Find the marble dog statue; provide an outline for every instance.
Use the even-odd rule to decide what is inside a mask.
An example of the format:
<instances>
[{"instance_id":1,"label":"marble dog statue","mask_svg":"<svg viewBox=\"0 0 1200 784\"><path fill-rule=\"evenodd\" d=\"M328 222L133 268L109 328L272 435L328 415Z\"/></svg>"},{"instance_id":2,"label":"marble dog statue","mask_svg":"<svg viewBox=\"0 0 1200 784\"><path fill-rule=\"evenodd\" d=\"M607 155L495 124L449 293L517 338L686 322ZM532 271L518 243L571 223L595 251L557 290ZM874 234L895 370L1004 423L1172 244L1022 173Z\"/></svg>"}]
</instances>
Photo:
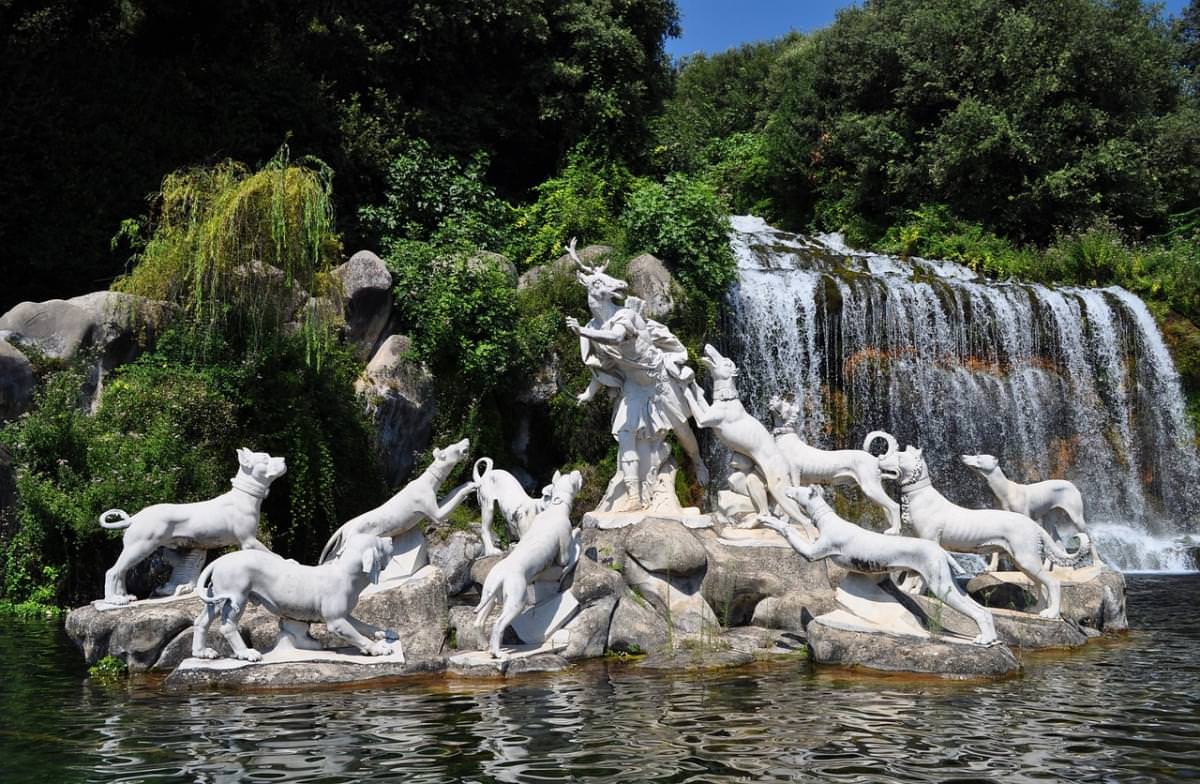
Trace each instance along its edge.
<instances>
[{"instance_id":1,"label":"marble dog statue","mask_svg":"<svg viewBox=\"0 0 1200 784\"><path fill-rule=\"evenodd\" d=\"M260 509L273 481L287 472L285 458L241 448L236 451L240 471L231 479L232 489L212 499L190 503L166 503L151 505L131 516L119 509L111 509L100 515L99 524L106 529L125 529L122 551L115 564L106 572L104 602L123 606L136 598L126 592L125 577L128 571L161 547L188 550L207 550L237 545L245 549L268 550L257 538ZM195 584L193 578L176 587L176 594L191 591Z\"/></svg>"},{"instance_id":2,"label":"marble dog statue","mask_svg":"<svg viewBox=\"0 0 1200 784\"><path fill-rule=\"evenodd\" d=\"M818 539L811 543L799 536L793 526L779 518L765 517L763 523L783 536L794 549L808 560L820 560L826 558L851 571L869 574L881 574L896 569L912 570L919 573L934 596L972 619L980 630L973 642L990 646L998 641L991 614L967 595L954 580L954 573L961 570L950 554L935 543L924 539L884 534L866 530L838 516L823 497L820 488L812 486L790 488L786 493L804 508L819 532Z\"/></svg>"},{"instance_id":3,"label":"marble dog statue","mask_svg":"<svg viewBox=\"0 0 1200 784\"><path fill-rule=\"evenodd\" d=\"M569 568L575 547L570 513L572 504L582 485L582 476L578 470L564 475L556 471L551 484L551 498L545 508L535 516L527 532L500 562L492 568L485 579L475 617L475 625L482 627L497 600L502 602L502 612L491 633L489 649L493 657L502 658L500 647L504 631L525 608L527 588L539 574L554 565Z\"/></svg>"},{"instance_id":4,"label":"marble dog statue","mask_svg":"<svg viewBox=\"0 0 1200 784\"><path fill-rule=\"evenodd\" d=\"M738 374L738 368L733 361L723 356L711 345L706 345L700 362L708 369L713 380L712 404L706 402L702 391L695 383L687 389L686 397L694 419L702 427L709 428L724 445L751 462L761 479L747 473L744 478L745 489L750 496L759 515L770 513L766 494L795 522L805 519L798 506L785 493L790 484L790 463L767 428L747 412L739 398L734 379ZM731 477L730 484L741 490L742 477Z\"/></svg>"},{"instance_id":5,"label":"marble dog statue","mask_svg":"<svg viewBox=\"0 0 1200 784\"><path fill-rule=\"evenodd\" d=\"M910 446L898 453L900 475L902 519L910 524L918 537L936 542L948 550L985 555L997 551L1007 555L1020 570L1039 586L1047 600L1047 607L1038 614L1045 618L1059 618L1061 607L1060 583L1043 567L1045 557L1062 566L1075 566L1088 552L1088 536L1080 534L1080 547L1073 553L1067 553L1048 533L1029 517L1005 510L985 509L969 509L953 504L933 487L921 450Z\"/></svg>"},{"instance_id":6,"label":"marble dog statue","mask_svg":"<svg viewBox=\"0 0 1200 784\"><path fill-rule=\"evenodd\" d=\"M806 444L795 431L800 409L799 404L778 394L771 399L769 408L779 423L773 431L777 444L787 459L790 467L791 481L794 485L821 484L837 485L856 484L865 496L883 509L889 522L887 534L899 533L901 526L899 504L890 497L882 485L882 479L894 479L899 476L895 461L898 444L894 437L883 431L873 431L865 437L862 449L824 450ZM887 443L887 451L878 457L868 451L871 444L880 439Z\"/></svg>"},{"instance_id":7,"label":"marble dog statue","mask_svg":"<svg viewBox=\"0 0 1200 784\"><path fill-rule=\"evenodd\" d=\"M1003 509L1027 516L1046 526L1051 523L1045 518L1054 509L1060 510L1069 518L1067 522L1053 523L1060 542L1071 535L1088 534L1084 517L1082 495L1075 484L1066 480L1048 480L1026 484L1011 481L1005 476L996 457L986 454L959 456L962 462L982 475ZM1090 540L1090 553L1095 564L1100 562L1095 540Z\"/></svg>"},{"instance_id":8,"label":"marble dog statue","mask_svg":"<svg viewBox=\"0 0 1200 784\"><path fill-rule=\"evenodd\" d=\"M318 562L323 563L335 557L354 534L365 533L385 537L396 537L410 530L424 518L441 523L476 487L474 482L466 482L455 488L444 502L439 503L437 493L440 486L454 469L469 453L469 440L465 438L443 449L434 449L432 463L418 476L382 505L361 514L344 523L331 537L323 549Z\"/></svg>"},{"instance_id":9,"label":"marble dog statue","mask_svg":"<svg viewBox=\"0 0 1200 784\"><path fill-rule=\"evenodd\" d=\"M529 497L518 480L509 472L493 468L493 462L490 458L484 457L476 461L473 470L473 478L476 485L476 495L481 514L481 536L483 543L483 555L495 555L501 552L494 542L492 535L492 522L496 505L506 523L510 541L517 541L526 534L534 518L549 503L552 486L545 487L541 498Z\"/></svg>"},{"instance_id":10,"label":"marble dog statue","mask_svg":"<svg viewBox=\"0 0 1200 784\"><path fill-rule=\"evenodd\" d=\"M403 662L403 650L394 631L380 629L354 618L352 614L361 593L369 583L377 582L381 570L392 555L391 539L360 533L351 536L337 559L315 566L303 565L268 551L245 550L227 554L216 559L199 575L198 592L206 606L193 623L192 656L200 658L217 658L217 652L207 645L207 629L219 612L221 616L220 633L229 643L237 660L260 661L263 654L244 643L238 630L238 623L249 602L258 603L281 618L281 622L324 622L329 630L368 655L386 655L396 652ZM396 641L394 647L385 640Z\"/></svg>"}]
</instances>

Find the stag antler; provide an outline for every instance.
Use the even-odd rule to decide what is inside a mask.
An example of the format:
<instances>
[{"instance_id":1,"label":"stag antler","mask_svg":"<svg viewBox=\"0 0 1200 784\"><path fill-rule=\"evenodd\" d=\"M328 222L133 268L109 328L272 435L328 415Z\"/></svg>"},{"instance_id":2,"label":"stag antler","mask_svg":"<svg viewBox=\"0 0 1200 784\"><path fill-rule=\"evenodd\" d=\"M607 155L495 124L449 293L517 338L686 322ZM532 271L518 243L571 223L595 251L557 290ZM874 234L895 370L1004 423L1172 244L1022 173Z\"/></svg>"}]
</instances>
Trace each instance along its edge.
<instances>
[{"instance_id":1,"label":"stag antler","mask_svg":"<svg viewBox=\"0 0 1200 784\"><path fill-rule=\"evenodd\" d=\"M573 261L582 271L588 274L592 274L603 273L607 267L608 261L606 261L602 264L597 266L591 267L585 264L578 255L576 251L576 238L572 237L569 243L565 248Z\"/></svg>"}]
</instances>

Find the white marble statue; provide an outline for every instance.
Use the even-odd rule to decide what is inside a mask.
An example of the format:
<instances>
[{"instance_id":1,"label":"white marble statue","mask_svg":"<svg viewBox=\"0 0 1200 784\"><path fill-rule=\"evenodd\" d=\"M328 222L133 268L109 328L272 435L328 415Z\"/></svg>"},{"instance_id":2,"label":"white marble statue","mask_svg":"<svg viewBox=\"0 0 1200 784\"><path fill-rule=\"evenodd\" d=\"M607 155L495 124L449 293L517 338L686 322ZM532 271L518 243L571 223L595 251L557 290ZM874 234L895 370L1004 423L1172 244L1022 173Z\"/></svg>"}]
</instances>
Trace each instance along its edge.
<instances>
[{"instance_id":1,"label":"white marble statue","mask_svg":"<svg viewBox=\"0 0 1200 784\"><path fill-rule=\"evenodd\" d=\"M713 380L712 403L705 401L702 391L695 384L687 390L687 398L693 417L699 426L711 429L722 443L736 453L729 482L735 491L749 495L758 514L752 517L746 527L756 527L759 516L770 513L767 495L794 521L804 521L804 515L794 501L785 494L790 482L790 463L766 427L746 411L739 398L734 380L738 372L735 362L721 355L712 345L706 345L701 362L708 369Z\"/></svg>"},{"instance_id":2,"label":"white marble statue","mask_svg":"<svg viewBox=\"0 0 1200 784\"><path fill-rule=\"evenodd\" d=\"M1069 553L1056 543L1051 536L1029 517L1009 511L989 509L981 510L969 509L953 504L933 487L921 450L910 446L898 453L901 491L901 517L904 522L910 524L917 536L934 541L949 550L987 555L997 551L1008 556L1020 571L1041 587L1048 604L1039 614L1045 618L1059 618L1061 601L1060 583L1044 568L1043 559L1048 557L1061 566L1075 566L1088 552L1088 536L1080 534L1080 547L1073 553Z\"/></svg>"},{"instance_id":3,"label":"white marble statue","mask_svg":"<svg viewBox=\"0 0 1200 784\"><path fill-rule=\"evenodd\" d=\"M1073 535L1087 535L1087 527L1084 519L1082 496L1076 485L1068 480L1048 480L1027 484L1014 482L1008 479L1000 468L997 458L989 454L961 455L962 462L982 475L1003 509L1027 516L1046 526L1053 524L1059 541L1064 541ZM1069 519L1065 522L1052 523L1046 516L1054 509L1061 510ZM1094 538L1090 543L1090 553L1094 563L1101 563Z\"/></svg>"},{"instance_id":4,"label":"white marble statue","mask_svg":"<svg viewBox=\"0 0 1200 784\"><path fill-rule=\"evenodd\" d=\"M475 617L475 626L483 626L496 601L502 602L502 612L491 633L489 649L493 657L502 658L501 643L504 632L526 607L527 589L539 574L554 566L561 567L564 572L570 568L578 554L578 532L573 530L570 515L572 504L582 485L582 476L578 470L567 474L555 473L551 485L551 499L544 509L536 515L527 532L500 562L495 564L485 579Z\"/></svg>"},{"instance_id":5,"label":"white marble statue","mask_svg":"<svg viewBox=\"0 0 1200 784\"><path fill-rule=\"evenodd\" d=\"M203 502L154 504L131 516L119 509L111 509L100 515L99 524L107 529L125 529L122 551L115 564L106 572L104 602L114 605L124 605L135 599L124 587L127 571L162 547L175 550L201 551L201 558L196 558L193 553L177 560L180 566L202 564L203 551L237 545L245 549L268 549L257 540L260 508L272 482L287 472L284 458L242 448L236 451L240 469L231 480L232 490ZM186 581L173 579L176 594L189 592L195 586L194 571Z\"/></svg>"},{"instance_id":6,"label":"white marble statue","mask_svg":"<svg viewBox=\"0 0 1200 784\"><path fill-rule=\"evenodd\" d=\"M493 468L493 462L490 458L484 457L476 461L473 471L473 480L477 486L476 495L481 514L481 536L483 543L483 556L495 555L501 552L494 542L492 531L492 522L495 509L498 505L502 517L506 522L509 541L514 542L522 538L528 530L534 518L549 503L552 485L544 487L540 498L533 498L527 495L519 481L509 472Z\"/></svg>"},{"instance_id":7,"label":"white marble statue","mask_svg":"<svg viewBox=\"0 0 1200 784\"><path fill-rule=\"evenodd\" d=\"M684 388L694 380L694 371L686 365L687 349L665 326L641 314L642 300L631 296L620 305L627 283L604 273L605 265L589 267L576 255L574 239L566 249L579 268L576 279L587 288L591 319L585 326L569 316L565 323L579 338L583 362L593 374L588 388L576 398L582 403L590 400L605 386L618 392L612 419L612 433L618 444L619 471L606 493L601 509L607 511L679 508L672 484L660 480L660 470L670 458L665 435L672 430L695 467L701 485L708 479L694 434L687 421L688 409L684 399Z\"/></svg>"},{"instance_id":8,"label":"white marble statue","mask_svg":"<svg viewBox=\"0 0 1200 784\"><path fill-rule=\"evenodd\" d=\"M776 442L787 459L790 467L791 481L794 485L821 484L837 485L856 484L867 498L884 509L889 525L886 534L900 533L900 505L891 498L883 487L882 479L897 479L896 455L899 445L894 437L883 431L873 431L865 437L862 449L824 450L810 446L801 439L796 430L800 407L793 401L782 396L773 396L769 406L778 423L773 432ZM887 449L883 455L875 456L868 451L871 444L878 439L886 441Z\"/></svg>"},{"instance_id":9,"label":"white marble statue","mask_svg":"<svg viewBox=\"0 0 1200 784\"><path fill-rule=\"evenodd\" d=\"M193 657L211 659L218 657L217 651L207 645L207 629L220 612L220 632L230 645L236 658L251 662L262 660L262 653L245 645L237 625L249 602L258 603L281 618L281 626L288 621L300 623L323 622L329 630L359 649L364 654L377 656L397 653L403 662L403 650L395 632L378 628L354 618L351 614L367 584L378 581L381 569L391 556L391 539L360 533L350 537L338 558L316 566L306 566L267 551L239 551L216 558L200 575L198 594L206 606L193 623ZM314 640L301 647L317 648Z\"/></svg>"},{"instance_id":10,"label":"white marble statue","mask_svg":"<svg viewBox=\"0 0 1200 784\"><path fill-rule=\"evenodd\" d=\"M359 515L342 525L330 538L321 553L320 562L324 563L334 557L341 551L343 544L356 534L362 533L391 538L405 533L427 518L436 523L443 522L464 499L477 488L474 482L466 482L455 488L444 502L439 502L437 495L439 487L460 462L465 459L469 451L469 439L464 439L445 448L433 450L433 461L423 472L382 505Z\"/></svg>"},{"instance_id":11,"label":"white marble statue","mask_svg":"<svg viewBox=\"0 0 1200 784\"><path fill-rule=\"evenodd\" d=\"M980 634L973 641L984 646L998 642L991 614L967 595L954 581L954 573L962 571L953 557L934 542L912 537L883 534L866 530L839 517L825 500L817 486L789 487L787 494L803 507L819 532L818 539L811 543L801 536L792 525L778 518L764 517L763 524L780 533L796 551L809 560L829 559L848 570L868 574L881 574L900 569L914 571L921 575L932 595L971 618L977 625Z\"/></svg>"}]
</instances>

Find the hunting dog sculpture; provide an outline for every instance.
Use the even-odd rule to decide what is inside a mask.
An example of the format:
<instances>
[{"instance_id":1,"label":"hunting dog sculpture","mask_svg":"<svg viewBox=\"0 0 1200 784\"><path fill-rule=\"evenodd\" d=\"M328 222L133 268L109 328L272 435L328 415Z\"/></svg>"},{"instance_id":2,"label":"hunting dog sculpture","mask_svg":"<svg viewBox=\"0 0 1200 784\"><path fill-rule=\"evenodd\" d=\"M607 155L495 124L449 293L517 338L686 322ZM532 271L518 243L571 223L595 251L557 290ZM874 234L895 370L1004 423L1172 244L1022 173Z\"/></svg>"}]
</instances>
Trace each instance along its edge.
<instances>
[{"instance_id":1,"label":"hunting dog sculpture","mask_svg":"<svg viewBox=\"0 0 1200 784\"><path fill-rule=\"evenodd\" d=\"M475 617L475 625L482 627L496 601L502 602L502 612L491 633L489 649L493 657L502 658L501 643L504 631L525 608L527 588L539 574L556 564L565 570L572 565L572 558L577 549L570 516L571 506L582 485L582 476L578 470L564 475L556 472L551 483L551 497L545 508L535 516L527 532L500 562L493 567L485 579Z\"/></svg>"},{"instance_id":2,"label":"hunting dog sculpture","mask_svg":"<svg viewBox=\"0 0 1200 784\"><path fill-rule=\"evenodd\" d=\"M773 431L777 444L788 461L792 485L824 484L835 485L856 484L867 498L884 509L889 525L886 534L899 533L901 525L899 504L890 497L882 485L882 479L896 479L898 475L895 458L898 447L897 439L883 431L873 431L865 437L862 449L824 450L806 444L795 431L800 408L796 403L782 396L773 396L768 407L779 423ZM886 441L887 449L883 455L875 456L868 451L871 444L878 439Z\"/></svg>"},{"instance_id":3,"label":"hunting dog sculpture","mask_svg":"<svg viewBox=\"0 0 1200 784\"><path fill-rule=\"evenodd\" d=\"M240 469L231 480L232 490L203 502L154 504L131 516L119 509L110 509L99 516L99 524L106 529L125 529L122 551L115 564L106 572L104 602L123 606L136 598L126 592L125 577L128 571L161 547L184 550L208 550L237 545L245 549L268 550L257 538L260 508L272 482L287 472L284 458L240 448L236 451ZM175 589L176 595L191 591L195 585L194 574Z\"/></svg>"},{"instance_id":4,"label":"hunting dog sculpture","mask_svg":"<svg viewBox=\"0 0 1200 784\"><path fill-rule=\"evenodd\" d=\"M481 514L481 536L483 543L483 555L495 555L501 552L494 542L492 534L492 523L495 507L499 506L500 514L506 523L510 543L519 540L526 534L534 518L549 503L552 486L545 487L541 498L528 497L518 480L509 472L493 468L493 462L490 458L484 457L476 461L473 470L473 478L476 485L476 495Z\"/></svg>"},{"instance_id":5,"label":"hunting dog sculpture","mask_svg":"<svg viewBox=\"0 0 1200 784\"><path fill-rule=\"evenodd\" d=\"M1019 570L1039 586L1047 601L1047 607L1038 614L1045 618L1059 618L1061 606L1060 583L1044 567L1043 560L1047 557L1059 565L1073 566L1088 553L1088 537L1082 533L1079 549L1070 554L1056 543L1045 530L1030 518L1010 511L990 509L969 509L953 504L933 487L921 450L910 446L897 453L902 497L900 514L920 538L932 540L948 550L986 555L997 551L1008 556Z\"/></svg>"},{"instance_id":6,"label":"hunting dog sculpture","mask_svg":"<svg viewBox=\"0 0 1200 784\"><path fill-rule=\"evenodd\" d=\"M370 625L353 617L352 612L367 585L378 581L380 571L391 556L391 539L360 533L349 538L340 555L332 561L315 566L306 566L267 551L239 551L219 557L205 568L198 581L199 594L206 606L194 622L192 656L200 658L218 658L217 651L207 646L207 629L219 612L221 616L220 632L230 645L236 658L251 662L261 660L262 654L244 643L238 630L238 623L249 602L258 603L281 618L281 627L287 621L305 623L324 622L329 630L368 655L379 656L398 652L400 661L404 661L403 650L395 632Z\"/></svg>"},{"instance_id":7,"label":"hunting dog sculpture","mask_svg":"<svg viewBox=\"0 0 1200 784\"><path fill-rule=\"evenodd\" d=\"M475 482L467 482L455 488L444 502L439 503L437 493L440 486L454 469L469 453L469 439L464 439L443 449L434 449L432 463L415 479L410 482L385 503L354 518L342 525L331 537L322 551L319 562L324 563L337 555L345 542L356 534L365 533L383 537L396 537L410 530L424 518L437 522L443 522L451 513L476 487Z\"/></svg>"},{"instance_id":8,"label":"hunting dog sculpture","mask_svg":"<svg viewBox=\"0 0 1200 784\"><path fill-rule=\"evenodd\" d=\"M951 555L933 542L918 538L883 534L866 530L839 517L825 500L818 486L790 487L787 494L805 509L820 534L815 542L809 542L799 535L793 526L778 518L764 517L763 524L780 533L797 552L807 559L814 561L826 558L851 571L869 574L887 573L896 569L912 570L919 573L934 596L972 619L980 631L974 642L983 645L994 644L998 640L991 614L967 595L954 581L954 573L961 570Z\"/></svg>"}]
</instances>

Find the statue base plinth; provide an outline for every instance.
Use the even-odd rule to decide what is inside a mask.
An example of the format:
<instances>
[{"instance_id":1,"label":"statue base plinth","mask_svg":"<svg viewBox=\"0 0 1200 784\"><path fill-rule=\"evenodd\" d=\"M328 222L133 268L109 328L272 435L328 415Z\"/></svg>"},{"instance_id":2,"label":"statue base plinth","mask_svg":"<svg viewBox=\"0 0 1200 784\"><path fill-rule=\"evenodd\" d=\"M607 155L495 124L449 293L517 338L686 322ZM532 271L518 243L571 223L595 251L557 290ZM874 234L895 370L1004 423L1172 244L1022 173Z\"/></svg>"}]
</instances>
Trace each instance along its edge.
<instances>
[{"instance_id":1,"label":"statue base plinth","mask_svg":"<svg viewBox=\"0 0 1200 784\"><path fill-rule=\"evenodd\" d=\"M711 514L704 514L696 507L686 507L678 511L666 511L642 510L623 512L592 511L585 514L582 519L581 528L590 529L612 530L634 525L648 519L661 519L674 521L692 529L712 528L715 520Z\"/></svg>"},{"instance_id":2,"label":"statue base plinth","mask_svg":"<svg viewBox=\"0 0 1200 784\"><path fill-rule=\"evenodd\" d=\"M103 599L94 600L90 603L91 607L101 612L106 612L163 606L188 601L196 596L192 590L184 593L168 596L162 596L136 600L123 604L111 603Z\"/></svg>"},{"instance_id":3,"label":"statue base plinth","mask_svg":"<svg viewBox=\"0 0 1200 784\"><path fill-rule=\"evenodd\" d=\"M556 671L564 669L570 664L560 653L567 648L570 634L565 630L560 630L546 643L501 647L501 658L494 658L489 651L467 651L450 657L447 662L447 671L454 675L472 678L502 677L524 673Z\"/></svg>"},{"instance_id":4,"label":"statue base plinth","mask_svg":"<svg viewBox=\"0 0 1200 784\"><path fill-rule=\"evenodd\" d=\"M251 662L230 658L211 659L187 658L166 678L164 685L173 689L240 687L288 688L357 683L420 673L437 672L444 668L444 659L438 658L406 661L398 652L383 656L366 656L351 648L308 650L287 646L281 646L264 654L261 661Z\"/></svg>"}]
</instances>

